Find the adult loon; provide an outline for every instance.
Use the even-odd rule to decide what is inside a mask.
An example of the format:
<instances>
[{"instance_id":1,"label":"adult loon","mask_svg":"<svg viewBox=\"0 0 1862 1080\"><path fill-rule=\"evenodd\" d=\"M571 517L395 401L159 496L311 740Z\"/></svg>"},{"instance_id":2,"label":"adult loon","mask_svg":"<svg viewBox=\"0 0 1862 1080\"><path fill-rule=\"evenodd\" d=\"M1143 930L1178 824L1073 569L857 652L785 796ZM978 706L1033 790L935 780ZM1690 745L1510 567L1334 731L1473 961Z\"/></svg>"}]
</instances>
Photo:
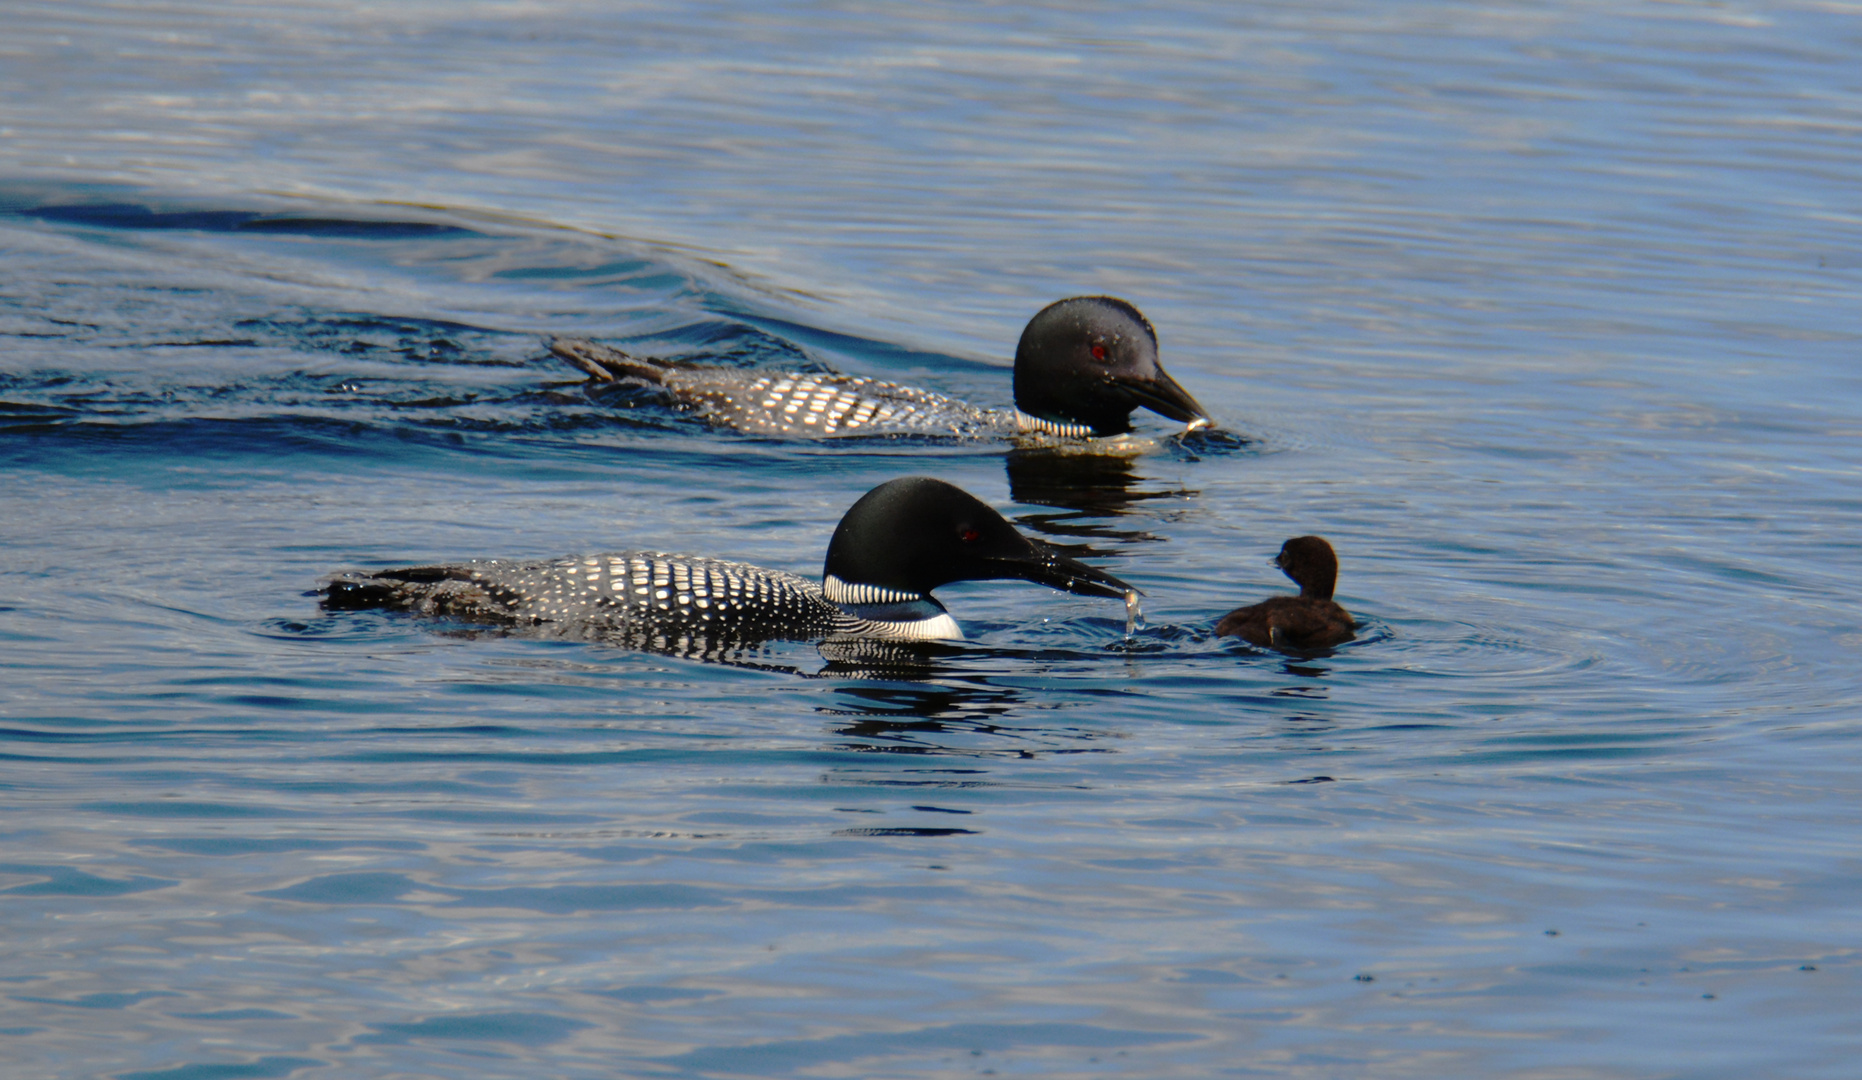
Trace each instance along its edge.
<instances>
[{"instance_id":1,"label":"adult loon","mask_svg":"<svg viewBox=\"0 0 1862 1080\"><path fill-rule=\"evenodd\" d=\"M339 575L329 583L323 604L333 610L381 607L511 626L536 626L550 633L618 642L632 648L685 656L712 655L782 639L867 638L902 640L961 640L962 630L930 591L956 581L1017 578L1084 595L1134 599L1137 591L1119 579L1024 536L991 507L949 483L925 476L891 479L868 492L846 512L829 541L821 585L797 575L737 562L648 551L631 551L539 561L493 560Z\"/></svg>"},{"instance_id":2,"label":"adult loon","mask_svg":"<svg viewBox=\"0 0 1862 1080\"><path fill-rule=\"evenodd\" d=\"M1216 625L1217 636L1237 636L1257 646L1280 649L1313 650L1338 645L1353 638L1356 625L1349 613L1332 599L1339 564L1330 543L1320 536L1303 536L1287 540L1273 562L1302 588L1297 597L1279 596L1229 612Z\"/></svg>"},{"instance_id":3,"label":"adult loon","mask_svg":"<svg viewBox=\"0 0 1862 1080\"><path fill-rule=\"evenodd\" d=\"M723 425L753 434L810 437L903 434L973 436L1036 433L1066 437L1103 437L1129 432L1131 412L1143 406L1195 429L1212 423L1205 409L1160 366L1155 330L1137 308L1122 299L1098 296L1060 300L1034 315L1017 346L1013 375L1014 411L981 408L931 391L845 374L776 373L637 357L590 341L557 339L550 350L599 382L629 380L662 387L677 402Z\"/></svg>"}]
</instances>

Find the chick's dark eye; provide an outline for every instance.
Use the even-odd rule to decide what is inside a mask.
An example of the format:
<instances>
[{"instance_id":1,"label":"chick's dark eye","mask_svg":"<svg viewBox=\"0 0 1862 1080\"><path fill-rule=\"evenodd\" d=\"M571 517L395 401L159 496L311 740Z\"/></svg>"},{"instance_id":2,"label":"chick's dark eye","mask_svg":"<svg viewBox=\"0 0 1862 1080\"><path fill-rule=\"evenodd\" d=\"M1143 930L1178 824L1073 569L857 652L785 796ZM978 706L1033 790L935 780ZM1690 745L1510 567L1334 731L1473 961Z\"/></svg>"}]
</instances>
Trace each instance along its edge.
<instances>
[{"instance_id":1,"label":"chick's dark eye","mask_svg":"<svg viewBox=\"0 0 1862 1080\"><path fill-rule=\"evenodd\" d=\"M961 529L959 534L962 541L966 543L973 543L977 541L981 538L980 532L973 528L966 527Z\"/></svg>"},{"instance_id":2,"label":"chick's dark eye","mask_svg":"<svg viewBox=\"0 0 1862 1080\"><path fill-rule=\"evenodd\" d=\"M1107 351L1104 345L1099 343L1094 343L1091 347L1090 352L1092 357L1096 360L1104 360L1107 355Z\"/></svg>"}]
</instances>

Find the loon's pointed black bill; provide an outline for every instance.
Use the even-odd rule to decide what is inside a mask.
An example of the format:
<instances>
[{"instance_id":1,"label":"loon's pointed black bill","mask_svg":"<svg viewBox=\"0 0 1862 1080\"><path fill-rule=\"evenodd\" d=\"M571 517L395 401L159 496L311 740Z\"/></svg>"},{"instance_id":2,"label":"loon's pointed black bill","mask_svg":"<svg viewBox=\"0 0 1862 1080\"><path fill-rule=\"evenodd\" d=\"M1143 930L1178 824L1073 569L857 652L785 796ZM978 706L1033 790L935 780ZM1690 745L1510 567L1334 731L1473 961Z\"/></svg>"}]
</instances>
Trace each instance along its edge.
<instances>
[{"instance_id":1,"label":"loon's pointed black bill","mask_svg":"<svg viewBox=\"0 0 1862 1080\"><path fill-rule=\"evenodd\" d=\"M1188 424L1192 429L1212 425L1212 419L1199 403L1166 372L1159 369L1154 375L1143 380L1119 380L1119 384L1136 403L1170 419Z\"/></svg>"},{"instance_id":2,"label":"loon's pointed black bill","mask_svg":"<svg viewBox=\"0 0 1862 1080\"><path fill-rule=\"evenodd\" d=\"M1005 560L1005 576L1012 576L1075 594L1122 599L1140 591L1117 577L1064 555L1045 543L1030 540L1031 551L1027 557Z\"/></svg>"}]
</instances>

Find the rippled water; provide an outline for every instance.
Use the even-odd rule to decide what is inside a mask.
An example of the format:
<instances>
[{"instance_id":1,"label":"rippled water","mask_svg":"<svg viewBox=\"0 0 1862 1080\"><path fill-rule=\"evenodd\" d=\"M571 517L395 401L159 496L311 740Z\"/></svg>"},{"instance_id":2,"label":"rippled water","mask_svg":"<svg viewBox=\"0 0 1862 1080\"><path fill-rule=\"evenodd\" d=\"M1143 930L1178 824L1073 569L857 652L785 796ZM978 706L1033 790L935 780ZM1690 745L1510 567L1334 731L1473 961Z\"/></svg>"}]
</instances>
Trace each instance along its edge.
<instances>
[{"instance_id":1,"label":"rippled water","mask_svg":"<svg viewBox=\"0 0 1862 1080\"><path fill-rule=\"evenodd\" d=\"M0 49L0 463L0 1035L11 1074L68 1077L1163 1076L1847 1077L1862 1045L1859 548L1862 10L1842 3L1479 6L1451 3L908 8L879 5L580 5L11 5ZM319 608L313 590L340 569L659 546L814 574L838 516L866 488L903 472L942 475L1146 590L1146 628L1127 640L1120 605L999 581L942 590L971 639L908 669L801 643L727 666ZM587 391L541 344L558 333L725 364L846 369L1006 406L1008 357L1023 320L1052 298L1102 290L1132 299L1157 323L1166 363L1226 429L1181 441L1153 416L1145 453L1101 458L924 439L805 444L719 433L628 390ZM1340 596L1368 631L1329 657L1286 658L1207 636L1223 610L1288 587L1267 562L1283 538L1312 531L1340 548Z\"/></svg>"}]
</instances>

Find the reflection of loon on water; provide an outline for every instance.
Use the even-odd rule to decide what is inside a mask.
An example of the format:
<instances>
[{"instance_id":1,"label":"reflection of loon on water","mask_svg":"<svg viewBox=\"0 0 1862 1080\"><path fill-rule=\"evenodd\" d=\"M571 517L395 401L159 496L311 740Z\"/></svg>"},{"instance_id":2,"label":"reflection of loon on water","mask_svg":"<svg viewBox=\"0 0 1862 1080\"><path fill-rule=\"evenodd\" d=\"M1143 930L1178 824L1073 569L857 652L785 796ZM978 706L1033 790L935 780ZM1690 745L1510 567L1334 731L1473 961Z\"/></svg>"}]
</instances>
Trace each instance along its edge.
<instances>
[{"instance_id":1,"label":"reflection of loon on water","mask_svg":"<svg viewBox=\"0 0 1862 1080\"><path fill-rule=\"evenodd\" d=\"M554 340L551 350L599 381L632 381L660 386L680 403L723 425L754 434L811 437L904 434L978 436L1035 433L1065 437L1111 436L1130 431L1130 413L1142 406L1197 429L1211 423L1206 411L1160 365L1155 331L1136 307L1113 297L1079 297L1053 303L1032 318L1018 343L1013 376L1015 411L987 410L935 392L862 377L834 374L775 373L637 357L587 340Z\"/></svg>"},{"instance_id":2,"label":"reflection of loon on water","mask_svg":"<svg viewBox=\"0 0 1862 1080\"><path fill-rule=\"evenodd\" d=\"M1011 501L1033 507L1050 508L1023 513L1016 520L1021 526L1044 535L1123 542L1157 542L1162 538L1121 519L1129 519L1147 504L1193 498L1200 493L1194 489L1148 484L1134 467L1135 455L1114 453L1070 453L1064 448L1044 447L1032 448L1016 447L1006 452L1005 461ZM1148 516L1167 512L1160 507Z\"/></svg>"},{"instance_id":3,"label":"reflection of loon on water","mask_svg":"<svg viewBox=\"0 0 1862 1080\"><path fill-rule=\"evenodd\" d=\"M1084 595L1133 599L1136 591L1122 581L1024 536L990 507L953 485L931 478L907 476L869 490L842 518L828 546L822 584L780 571L702 557L633 551L529 562L485 561L345 574L329 583L324 604L337 609L380 607L514 626L533 626L675 655L704 655L781 639L864 638L925 641L962 639L962 631L930 590L957 581L1017 578Z\"/></svg>"}]
</instances>

